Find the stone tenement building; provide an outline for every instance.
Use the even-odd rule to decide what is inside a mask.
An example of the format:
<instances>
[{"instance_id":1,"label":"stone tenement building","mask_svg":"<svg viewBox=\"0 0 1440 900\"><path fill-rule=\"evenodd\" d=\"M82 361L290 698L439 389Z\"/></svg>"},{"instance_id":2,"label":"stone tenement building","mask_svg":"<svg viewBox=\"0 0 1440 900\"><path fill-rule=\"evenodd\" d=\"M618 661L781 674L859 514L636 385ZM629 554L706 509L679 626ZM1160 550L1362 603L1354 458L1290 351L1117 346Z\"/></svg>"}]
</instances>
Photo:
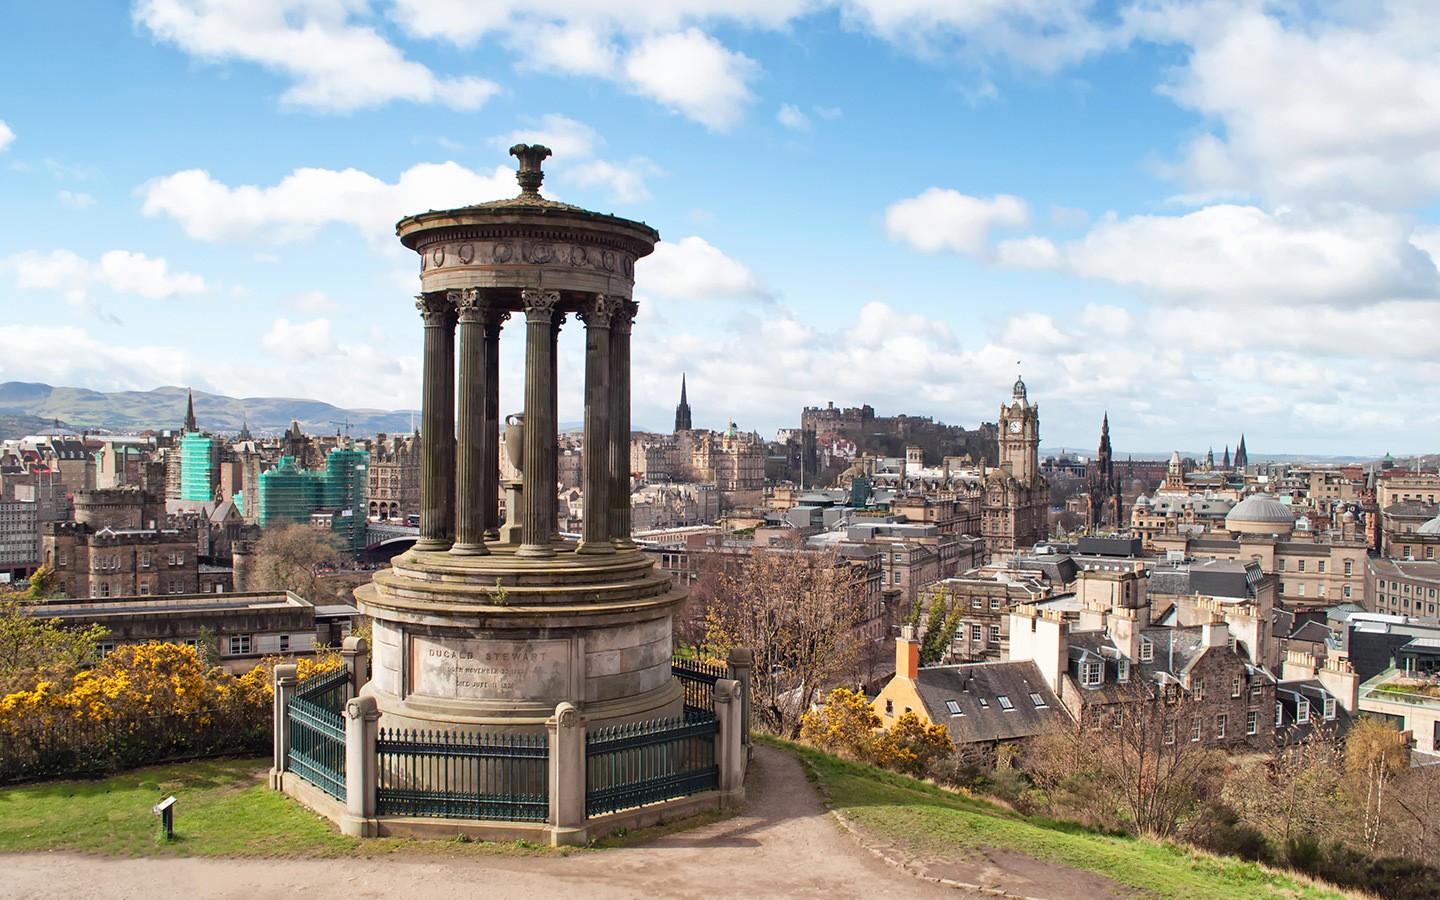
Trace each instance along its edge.
<instances>
[{"instance_id":1,"label":"stone tenement building","mask_svg":"<svg viewBox=\"0 0 1440 900\"><path fill-rule=\"evenodd\" d=\"M418 522L420 512L420 483L421 441L418 433L392 436L380 433L371 446L367 488L369 516L374 519L406 523L414 516Z\"/></svg>"},{"instance_id":2,"label":"stone tenement building","mask_svg":"<svg viewBox=\"0 0 1440 900\"><path fill-rule=\"evenodd\" d=\"M986 474L982 523L982 533L990 553L1006 553L1030 546L1044 539L1048 533L1049 484L1039 471L1039 424L1038 405L1029 404L1025 383L1018 378L1012 391L1012 403L1000 409L999 466Z\"/></svg>"},{"instance_id":3,"label":"stone tenement building","mask_svg":"<svg viewBox=\"0 0 1440 900\"><path fill-rule=\"evenodd\" d=\"M52 565L62 593L71 598L95 598L198 593L200 581L196 531L191 527L177 529L163 527L163 508L158 497L135 488L77 491L75 503L75 522L51 522L44 528L42 553L46 562Z\"/></svg>"}]
</instances>

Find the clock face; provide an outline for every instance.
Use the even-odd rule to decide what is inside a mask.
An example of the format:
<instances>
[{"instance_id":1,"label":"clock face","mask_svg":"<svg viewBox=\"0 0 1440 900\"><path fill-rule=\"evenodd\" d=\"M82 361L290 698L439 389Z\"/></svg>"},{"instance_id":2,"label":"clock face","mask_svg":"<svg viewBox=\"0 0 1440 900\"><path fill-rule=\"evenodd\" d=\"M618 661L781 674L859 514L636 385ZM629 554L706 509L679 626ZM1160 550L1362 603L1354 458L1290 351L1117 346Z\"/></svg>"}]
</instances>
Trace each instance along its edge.
<instances>
[{"instance_id":1,"label":"clock face","mask_svg":"<svg viewBox=\"0 0 1440 900\"><path fill-rule=\"evenodd\" d=\"M1022 430L1022 422L1018 420L1011 420L1009 424L1009 432L1017 434Z\"/></svg>"}]
</instances>

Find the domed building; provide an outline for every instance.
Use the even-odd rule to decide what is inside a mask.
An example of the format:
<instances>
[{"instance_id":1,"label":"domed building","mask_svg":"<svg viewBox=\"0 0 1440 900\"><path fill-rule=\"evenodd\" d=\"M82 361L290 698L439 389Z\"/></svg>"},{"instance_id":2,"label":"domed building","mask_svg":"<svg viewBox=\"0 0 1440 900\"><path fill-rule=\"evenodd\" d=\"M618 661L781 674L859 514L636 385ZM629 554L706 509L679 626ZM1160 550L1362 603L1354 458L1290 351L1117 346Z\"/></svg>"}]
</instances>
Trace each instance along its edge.
<instances>
[{"instance_id":1,"label":"domed building","mask_svg":"<svg viewBox=\"0 0 1440 900\"><path fill-rule=\"evenodd\" d=\"M1296 519L1289 506L1264 493L1251 495L1234 506L1225 517L1225 529L1232 534L1258 534L1289 535L1295 530Z\"/></svg>"}]
</instances>

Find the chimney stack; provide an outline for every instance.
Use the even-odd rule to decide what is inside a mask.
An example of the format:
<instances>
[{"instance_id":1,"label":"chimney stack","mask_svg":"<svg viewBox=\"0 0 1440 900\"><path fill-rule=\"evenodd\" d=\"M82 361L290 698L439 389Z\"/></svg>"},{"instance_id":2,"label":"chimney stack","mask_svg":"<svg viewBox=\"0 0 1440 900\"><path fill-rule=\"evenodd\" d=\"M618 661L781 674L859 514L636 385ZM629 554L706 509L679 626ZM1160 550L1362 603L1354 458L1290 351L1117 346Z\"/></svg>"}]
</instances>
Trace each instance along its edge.
<instances>
[{"instance_id":1,"label":"chimney stack","mask_svg":"<svg viewBox=\"0 0 1440 900\"><path fill-rule=\"evenodd\" d=\"M897 639L896 656L896 676L913 681L918 677L920 646L916 639L914 626L902 626L900 637Z\"/></svg>"}]
</instances>

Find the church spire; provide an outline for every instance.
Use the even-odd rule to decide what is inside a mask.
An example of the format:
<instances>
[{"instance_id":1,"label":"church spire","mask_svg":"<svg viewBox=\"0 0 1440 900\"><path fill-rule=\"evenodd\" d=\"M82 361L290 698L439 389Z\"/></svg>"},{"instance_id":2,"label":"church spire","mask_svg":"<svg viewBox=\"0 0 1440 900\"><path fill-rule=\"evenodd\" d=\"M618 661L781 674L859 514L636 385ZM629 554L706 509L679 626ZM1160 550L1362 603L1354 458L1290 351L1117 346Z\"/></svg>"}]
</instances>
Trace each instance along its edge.
<instances>
[{"instance_id":1,"label":"church spire","mask_svg":"<svg viewBox=\"0 0 1440 900\"><path fill-rule=\"evenodd\" d=\"M691 410L687 398L686 376L682 372L682 384L680 401L676 408L674 431L677 432L692 430L692 419Z\"/></svg>"},{"instance_id":2,"label":"church spire","mask_svg":"<svg viewBox=\"0 0 1440 900\"><path fill-rule=\"evenodd\" d=\"M193 389L188 391L187 409L184 428L184 431L188 433L198 432L198 428L194 412L193 393Z\"/></svg>"}]
</instances>

